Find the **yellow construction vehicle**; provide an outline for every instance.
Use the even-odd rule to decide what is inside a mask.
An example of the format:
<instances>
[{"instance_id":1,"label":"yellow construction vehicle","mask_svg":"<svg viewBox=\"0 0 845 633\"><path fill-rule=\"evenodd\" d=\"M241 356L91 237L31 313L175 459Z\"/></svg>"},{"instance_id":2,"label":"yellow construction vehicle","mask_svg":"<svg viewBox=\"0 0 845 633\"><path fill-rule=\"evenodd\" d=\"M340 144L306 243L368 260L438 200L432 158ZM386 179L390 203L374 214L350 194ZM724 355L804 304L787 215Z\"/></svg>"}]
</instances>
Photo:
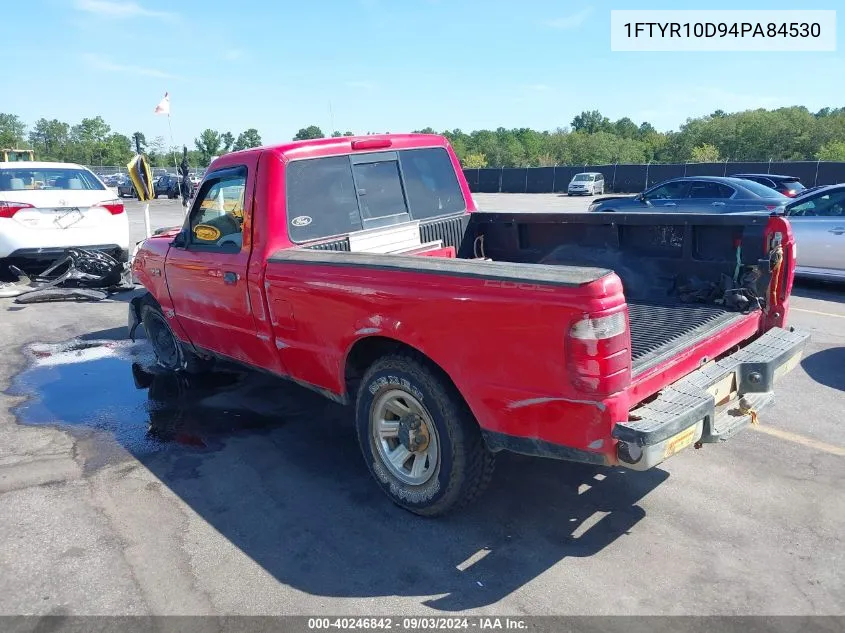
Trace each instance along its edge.
<instances>
[{"instance_id":1,"label":"yellow construction vehicle","mask_svg":"<svg viewBox=\"0 0 845 633\"><path fill-rule=\"evenodd\" d=\"M0 149L0 162L35 161L34 150L28 149Z\"/></svg>"}]
</instances>

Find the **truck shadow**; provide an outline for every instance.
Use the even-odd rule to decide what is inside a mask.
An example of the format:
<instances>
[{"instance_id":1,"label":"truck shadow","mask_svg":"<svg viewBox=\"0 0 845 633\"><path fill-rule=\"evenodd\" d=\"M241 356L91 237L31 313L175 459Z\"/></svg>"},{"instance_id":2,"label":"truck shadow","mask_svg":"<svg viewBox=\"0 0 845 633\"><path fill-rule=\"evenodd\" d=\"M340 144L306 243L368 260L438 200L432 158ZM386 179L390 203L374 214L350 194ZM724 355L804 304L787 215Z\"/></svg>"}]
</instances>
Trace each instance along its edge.
<instances>
[{"instance_id":1,"label":"truck shadow","mask_svg":"<svg viewBox=\"0 0 845 633\"><path fill-rule=\"evenodd\" d=\"M91 424L93 419L189 507L280 582L310 594L337 597L421 596L425 605L447 612L484 607L501 600L553 567L575 559L595 556L630 531L646 514L637 503L669 476L662 470L641 473L501 454L489 491L468 509L437 519L422 519L391 504L372 480L360 454L352 423L352 411L289 383L260 374L242 372L217 374L192 380L147 371L140 362L91 352L97 341L80 342L80 349L92 357L74 370L74 363L66 362L27 371L15 383L18 394L30 391L31 405L15 413L21 423ZM72 410L67 396L85 392L89 383L101 389ZM571 582L576 590L578 573L573 572ZM110 390L101 388L108 375Z\"/></svg>"},{"instance_id":2,"label":"truck shadow","mask_svg":"<svg viewBox=\"0 0 845 633\"><path fill-rule=\"evenodd\" d=\"M843 369L845 365L845 347L832 347L823 349L808 356L802 360L801 364L808 376L818 383L834 389L845 391L845 373Z\"/></svg>"}]
</instances>

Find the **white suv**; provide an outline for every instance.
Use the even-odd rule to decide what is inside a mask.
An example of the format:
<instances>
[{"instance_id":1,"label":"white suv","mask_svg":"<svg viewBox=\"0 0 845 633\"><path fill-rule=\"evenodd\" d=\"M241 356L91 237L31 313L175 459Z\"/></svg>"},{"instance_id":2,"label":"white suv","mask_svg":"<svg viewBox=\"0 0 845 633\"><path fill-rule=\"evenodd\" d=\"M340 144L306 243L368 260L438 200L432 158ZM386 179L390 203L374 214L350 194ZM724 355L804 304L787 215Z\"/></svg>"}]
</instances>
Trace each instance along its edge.
<instances>
[{"instance_id":1,"label":"white suv","mask_svg":"<svg viewBox=\"0 0 845 633\"><path fill-rule=\"evenodd\" d=\"M77 164L46 162L0 162L0 274L6 271L2 259L26 269L30 263L54 260L68 247L91 248L105 252L122 261L127 260L129 243L129 223L124 205L106 185L88 169Z\"/></svg>"}]
</instances>

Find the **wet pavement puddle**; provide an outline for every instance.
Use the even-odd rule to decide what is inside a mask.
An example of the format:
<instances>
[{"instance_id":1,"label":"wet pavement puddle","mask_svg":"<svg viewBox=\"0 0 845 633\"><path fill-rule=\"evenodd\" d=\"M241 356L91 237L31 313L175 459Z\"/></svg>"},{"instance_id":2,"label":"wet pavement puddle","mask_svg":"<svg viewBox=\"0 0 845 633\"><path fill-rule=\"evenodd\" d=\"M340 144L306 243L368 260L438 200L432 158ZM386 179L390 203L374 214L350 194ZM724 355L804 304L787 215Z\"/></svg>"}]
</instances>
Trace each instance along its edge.
<instances>
[{"instance_id":1,"label":"wet pavement puddle","mask_svg":"<svg viewBox=\"0 0 845 633\"><path fill-rule=\"evenodd\" d=\"M19 423L26 425L52 425L77 434L106 432L121 446L136 456L161 450L174 444L194 450L216 450L232 435L270 430L289 420L325 406L321 397L274 377L240 370L222 371L195 376L156 370L151 349L146 341L110 340L76 340L58 344L32 344L24 350L30 362L14 379L7 394L26 398L12 410Z\"/></svg>"}]
</instances>

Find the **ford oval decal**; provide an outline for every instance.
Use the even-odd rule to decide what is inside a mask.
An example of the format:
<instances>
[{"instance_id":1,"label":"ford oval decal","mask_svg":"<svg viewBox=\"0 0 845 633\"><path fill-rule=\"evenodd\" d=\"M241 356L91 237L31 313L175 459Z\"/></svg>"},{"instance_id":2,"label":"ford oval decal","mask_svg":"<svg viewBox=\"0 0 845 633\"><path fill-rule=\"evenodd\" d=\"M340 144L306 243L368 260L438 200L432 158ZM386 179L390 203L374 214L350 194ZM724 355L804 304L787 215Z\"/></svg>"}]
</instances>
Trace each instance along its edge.
<instances>
[{"instance_id":1,"label":"ford oval decal","mask_svg":"<svg viewBox=\"0 0 845 633\"><path fill-rule=\"evenodd\" d=\"M291 224L296 227L302 227L310 225L313 219L309 216L297 216L291 220Z\"/></svg>"}]
</instances>

